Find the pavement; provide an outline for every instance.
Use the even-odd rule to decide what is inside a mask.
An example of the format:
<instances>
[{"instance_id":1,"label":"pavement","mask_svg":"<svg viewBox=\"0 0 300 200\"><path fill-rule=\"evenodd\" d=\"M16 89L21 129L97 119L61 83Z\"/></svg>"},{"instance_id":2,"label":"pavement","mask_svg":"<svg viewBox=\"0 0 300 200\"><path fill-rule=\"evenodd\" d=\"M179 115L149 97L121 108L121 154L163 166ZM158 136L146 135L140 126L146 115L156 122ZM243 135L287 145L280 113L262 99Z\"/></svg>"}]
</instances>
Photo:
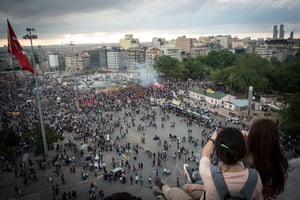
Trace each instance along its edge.
<instances>
[{"instance_id":1,"label":"pavement","mask_svg":"<svg viewBox=\"0 0 300 200\"><path fill-rule=\"evenodd\" d=\"M289 161L288 179L286 183L284 192L278 197L278 200L299 200L300 198L300 193L299 189L300 185L300 157L296 158L293 158L289 160Z\"/></svg>"},{"instance_id":2,"label":"pavement","mask_svg":"<svg viewBox=\"0 0 300 200\"><path fill-rule=\"evenodd\" d=\"M188 142L179 144L200 155L201 149L201 135L203 128L196 125L189 127L186 124L181 118L177 117L173 114L170 114L170 121L174 121L176 125L174 128L169 127L167 121L164 128L160 128L160 113L157 117L158 129L147 128L145 132L145 144L141 144L141 134L136 131L136 127L130 128L128 134L122 143L128 142L140 145L140 151L138 155L130 154L121 156L127 156L132 164L140 161L144 163L144 169L137 172L143 174L144 180L144 185L136 184L130 185L130 183L122 184L118 181L114 183L103 180L100 172L90 174L87 180L81 180L81 174L82 168L79 163L81 159L79 155L76 155L77 164L76 169L76 173L70 173L69 168L63 165L61 169L65 177L66 183L62 184L60 178L55 175L53 166L49 165L44 171L38 169L38 162L41 157L35 157L30 154L30 158L35 162L34 167L36 170L38 181L29 180L29 185L24 185L21 177L15 177L13 167L11 172L4 172L0 171L0 200L6 200L8 199L13 200L53 200L52 184L48 182L47 177L50 176L53 178L53 183L58 183L60 186L60 192L55 199L61 199L61 193L76 190L78 199L88 199L88 193L91 183L96 183L98 189L102 189L106 197L112 193L125 191L146 200L150 200L155 199L152 188L147 184L147 177L154 175L152 164L152 158L149 158L143 150L146 148L154 152L162 151L162 146L158 145L157 141L153 141L153 137L156 133L163 139L168 139L170 133L174 134L180 137L187 136L187 130L191 128L193 137L200 139L200 145L196 146ZM177 148L176 142L171 144L168 154L167 161L163 163L163 166L171 170L171 175L167 176L162 175L162 168L159 168L159 175L163 182L175 187L178 176L181 186L186 182L183 171L184 158L178 159L173 159L172 154ZM285 190L278 198L280 200L300 200L300 194L299 190L300 182L300 158L289 159L290 166L288 179ZM104 161L109 170L111 167L110 163L112 156L118 158L114 151L104 153ZM22 188L24 192L23 196L18 195L13 191L16 185ZM193 167L198 167L194 161L189 164ZM49 158L57 152L49 151ZM135 174L131 171L127 171L128 176ZM72 155L73 153L70 149L67 154ZM133 161L133 156L137 156L137 160ZM1 169L3 165L1 161L0 165ZM80 141L76 142L79 146Z\"/></svg>"},{"instance_id":3,"label":"pavement","mask_svg":"<svg viewBox=\"0 0 300 200\"><path fill-rule=\"evenodd\" d=\"M88 193L91 182L96 182L99 189L103 190L106 196L119 191L125 191L145 199L155 199L153 192L153 188L149 187L147 180L148 176L154 176L152 164L152 159L144 151L146 148L153 152L163 152L163 144L159 145L157 141L152 139L155 134L159 135L162 141L165 140L169 141L169 134L171 133L179 137L187 136L188 129L192 129L192 135L199 139L200 146L195 146L187 141L179 146L183 145L191 151L198 152L201 147L201 133L203 128L195 125L187 127L186 123L181 118L177 117L173 114L170 114L170 120L165 123L164 129L160 125L161 117L159 113L156 119L158 127L157 129L147 127L145 133L145 144L141 144L141 134L137 132L136 127L129 128L129 132L125 139L120 141L124 145L126 141L132 144L139 144L140 148L138 156L133 153L121 156L128 157L130 162L137 166L137 162L144 162L144 170L139 169L137 173L143 175L144 181L143 185L137 184L131 185L128 183L124 185L118 182L114 183L104 181L100 172L94 173L90 173L86 181L81 179L81 174L82 168L80 165L80 156L76 154L76 173L70 173L69 168L63 165L61 169L67 183L62 185L60 178L54 174L54 166L50 165L43 171L39 169L38 164L40 157L35 157L30 153L29 158L33 160L38 181L29 180L29 184L24 186L22 177L15 177L13 167L10 172L0 172L0 199L11 199L36 200L40 199L47 200L53 199L52 185L48 182L47 177L51 175L54 184L58 183L60 186L60 193L55 199L61 199L61 193L76 190L78 194L78 199L88 199ZM178 159L173 159L172 156L177 149L177 142L170 142L170 146L167 152L167 160L162 163L162 167L158 169L159 175L165 183L175 187L178 176L180 179L180 185L184 185L185 181L183 170L184 158ZM115 151L104 152L103 159L109 171L112 167L110 163L113 156L118 160L120 160ZM15 186L21 187L24 192L23 196L17 195L14 191ZM164 167L171 170L171 175L165 177L162 173ZM175 121L175 129L169 126L170 121ZM49 158L56 154L56 151L49 151ZM129 176L135 174L131 171L125 170ZM72 156L74 152L70 149L67 154ZM78 148L81 141L77 141ZM73 133L65 133L71 136ZM1 168L4 163L0 162ZM137 157L135 162L133 156ZM115 137L116 133L111 136ZM159 108L155 108L159 112Z\"/></svg>"}]
</instances>

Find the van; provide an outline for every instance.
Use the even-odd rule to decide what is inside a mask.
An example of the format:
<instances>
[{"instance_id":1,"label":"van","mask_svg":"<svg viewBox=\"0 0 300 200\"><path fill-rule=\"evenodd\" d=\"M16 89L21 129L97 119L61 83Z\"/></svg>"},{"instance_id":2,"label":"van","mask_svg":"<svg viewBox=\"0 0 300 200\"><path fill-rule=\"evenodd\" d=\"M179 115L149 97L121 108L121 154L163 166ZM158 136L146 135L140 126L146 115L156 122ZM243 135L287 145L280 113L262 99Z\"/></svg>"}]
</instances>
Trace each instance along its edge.
<instances>
[{"instance_id":1,"label":"van","mask_svg":"<svg viewBox=\"0 0 300 200\"><path fill-rule=\"evenodd\" d=\"M119 167L117 167L115 168L110 170L110 174L115 177L120 177L124 171L123 168Z\"/></svg>"},{"instance_id":2,"label":"van","mask_svg":"<svg viewBox=\"0 0 300 200\"><path fill-rule=\"evenodd\" d=\"M239 124L240 123L240 119L237 117L233 117L228 120L228 121L234 124Z\"/></svg>"},{"instance_id":3,"label":"van","mask_svg":"<svg viewBox=\"0 0 300 200\"><path fill-rule=\"evenodd\" d=\"M206 122L210 122L211 120L211 118L206 115L201 115L201 121Z\"/></svg>"}]
</instances>

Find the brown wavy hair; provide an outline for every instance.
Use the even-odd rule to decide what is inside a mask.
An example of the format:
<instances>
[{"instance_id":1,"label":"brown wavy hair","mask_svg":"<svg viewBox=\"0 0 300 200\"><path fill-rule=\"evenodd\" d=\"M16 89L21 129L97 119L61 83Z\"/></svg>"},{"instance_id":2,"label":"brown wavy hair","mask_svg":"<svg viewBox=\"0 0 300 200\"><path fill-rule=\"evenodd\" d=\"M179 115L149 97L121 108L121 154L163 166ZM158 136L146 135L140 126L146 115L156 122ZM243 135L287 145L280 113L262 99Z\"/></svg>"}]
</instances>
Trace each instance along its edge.
<instances>
[{"instance_id":1,"label":"brown wavy hair","mask_svg":"<svg viewBox=\"0 0 300 200\"><path fill-rule=\"evenodd\" d=\"M262 191L270 195L277 195L284 191L285 182L287 177L288 162L282 150L279 140L279 132L278 128L276 124L272 119L262 118L255 121L251 126L247 141L247 158L251 158L252 162L252 166L259 172L264 188L264 189L269 191Z\"/></svg>"}]
</instances>

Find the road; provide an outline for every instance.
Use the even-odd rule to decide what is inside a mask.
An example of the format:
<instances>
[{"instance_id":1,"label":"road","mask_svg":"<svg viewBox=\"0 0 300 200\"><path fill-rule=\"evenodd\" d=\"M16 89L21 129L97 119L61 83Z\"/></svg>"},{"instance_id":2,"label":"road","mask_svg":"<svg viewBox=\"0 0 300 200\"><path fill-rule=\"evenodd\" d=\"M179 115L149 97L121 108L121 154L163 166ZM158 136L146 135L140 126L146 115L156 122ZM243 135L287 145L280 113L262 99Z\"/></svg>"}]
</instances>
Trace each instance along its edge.
<instances>
[{"instance_id":1,"label":"road","mask_svg":"<svg viewBox=\"0 0 300 200\"><path fill-rule=\"evenodd\" d=\"M104 180L99 171L96 176L93 171L85 182L80 176L82 169L79 165L81 158L76 155L77 167L76 173L70 173L68 167L63 166L61 171L65 174L66 184L62 186L59 178L54 174L53 167L49 167L44 171L37 170L38 182L30 181L30 184L24 187L24 196L20 197L16 196L14 192L15 184L22 185L22 179L14 177L14 172L1 172L0 181L0 199L10 199L37 200L41 199L46 200L52 200L53 196L52 185L47 182L47 177L52 175L54 184L55 183L61 184L60 192L55 199L61 199L62 193L76 190L78 199L88 199L88 192L92 182L96 182L98 190L101 188L106 196L116 192L125 191L147 200L156 199L153 195L153 189L149 187L147 180L148 176L154 176L154 169L157 168L157 164L153 168L152 164L153 158L150 158L144 151L146 148L153 152L163 152L163 145L158 145L157 141L153 139L154 135L158 135L161 139L161 141L165 140L169 142L170 146L167 152L167 159L162 163L162 167L157 169L163 182L172 186L176 186L177 176L181 186L185 183L185 178L183 174L183 165L186 161L186 157L177 158L173 159L172 154L177 151L177 141L172 142L169 137L169 133L181 138L188 135L188 130L190 129L193 137L200 140L197 146L190 142L186 141L179 144L179 147L184 147L195 154L199 156L202 149L201 143L203 129L207 134L213 131L197 125L187 126L186 122L180 117L176 116L172 113L169 114L170 119L164 123L164 128L160 127L162 114L157 106L152 109L157 111L157 116L155 121L157 125L156 129L152 127L146 127L145 132L145 144L141 143L142 134L138 132L136 127L130 127L125 138L119 140L121 144L129 143L133 144L139 144L140 150L138 155L132 152L127 155L118 156L115 151L104 152L103 160L106 164L108 170L112 168L111 163L112 156L119 160L124 157L128 157L129 163L137 165L138 162L143 162L144 166L143 170L137 169L138 174L142 174L144 181L144 185L136 184L130 185L129 180L126 184L122 184L118 181L113 183ZM294 170L290 172L290 178L291 182L288 181L286 191L278 198L281 200L288 198L293 200L299 198L295 186L299 185L299 181L293 177L293 174L299 174L299 165L295 164ZM171 169L171 174L166 176L162 174L163 168ZM136 175L132 170L126 169L127 177ZM191 167L197 167L197 162L190 162ZM144 122L139 121L139 114L136 117L136 124ZM224 118L214 117L215 119L224 122ZM71 137L73 133L66 133L66 138ZM170 122L174 122L176 127L170 127ZM116 139L117 133L111 135L112 139ZM77 141L79 147L82 141ZM72 155L72 151L68 151L68 154ZM120 114L124 116L124 111ZM52 155L56 152L50 152ZM133 159L134 155L137 159Z\"/></svg>"}]
</instances>

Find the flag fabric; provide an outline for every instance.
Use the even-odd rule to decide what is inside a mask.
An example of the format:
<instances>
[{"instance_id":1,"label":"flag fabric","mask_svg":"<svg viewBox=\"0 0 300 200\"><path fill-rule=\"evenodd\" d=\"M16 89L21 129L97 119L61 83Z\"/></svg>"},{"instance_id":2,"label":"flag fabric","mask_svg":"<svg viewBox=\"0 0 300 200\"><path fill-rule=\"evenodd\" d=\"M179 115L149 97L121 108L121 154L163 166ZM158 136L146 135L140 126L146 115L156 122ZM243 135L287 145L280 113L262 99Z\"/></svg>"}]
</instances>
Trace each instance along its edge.
<instances>
[{"instance_id":1,"label":"flag fabric","mask_svg":"<svg viewBox=\"0 0 300 200\"><path fill-rule=\"evenodd\" d=\"M30 73L34 73L34 69L31 64L29 60L26 55L25 55L22 47L18 40L10 23L8 19L7 18L8 34L8 49L7 47L8 52L12 54L18 61L23 70L26 70L32 72Z\"/></svg>"}]
</instances>

